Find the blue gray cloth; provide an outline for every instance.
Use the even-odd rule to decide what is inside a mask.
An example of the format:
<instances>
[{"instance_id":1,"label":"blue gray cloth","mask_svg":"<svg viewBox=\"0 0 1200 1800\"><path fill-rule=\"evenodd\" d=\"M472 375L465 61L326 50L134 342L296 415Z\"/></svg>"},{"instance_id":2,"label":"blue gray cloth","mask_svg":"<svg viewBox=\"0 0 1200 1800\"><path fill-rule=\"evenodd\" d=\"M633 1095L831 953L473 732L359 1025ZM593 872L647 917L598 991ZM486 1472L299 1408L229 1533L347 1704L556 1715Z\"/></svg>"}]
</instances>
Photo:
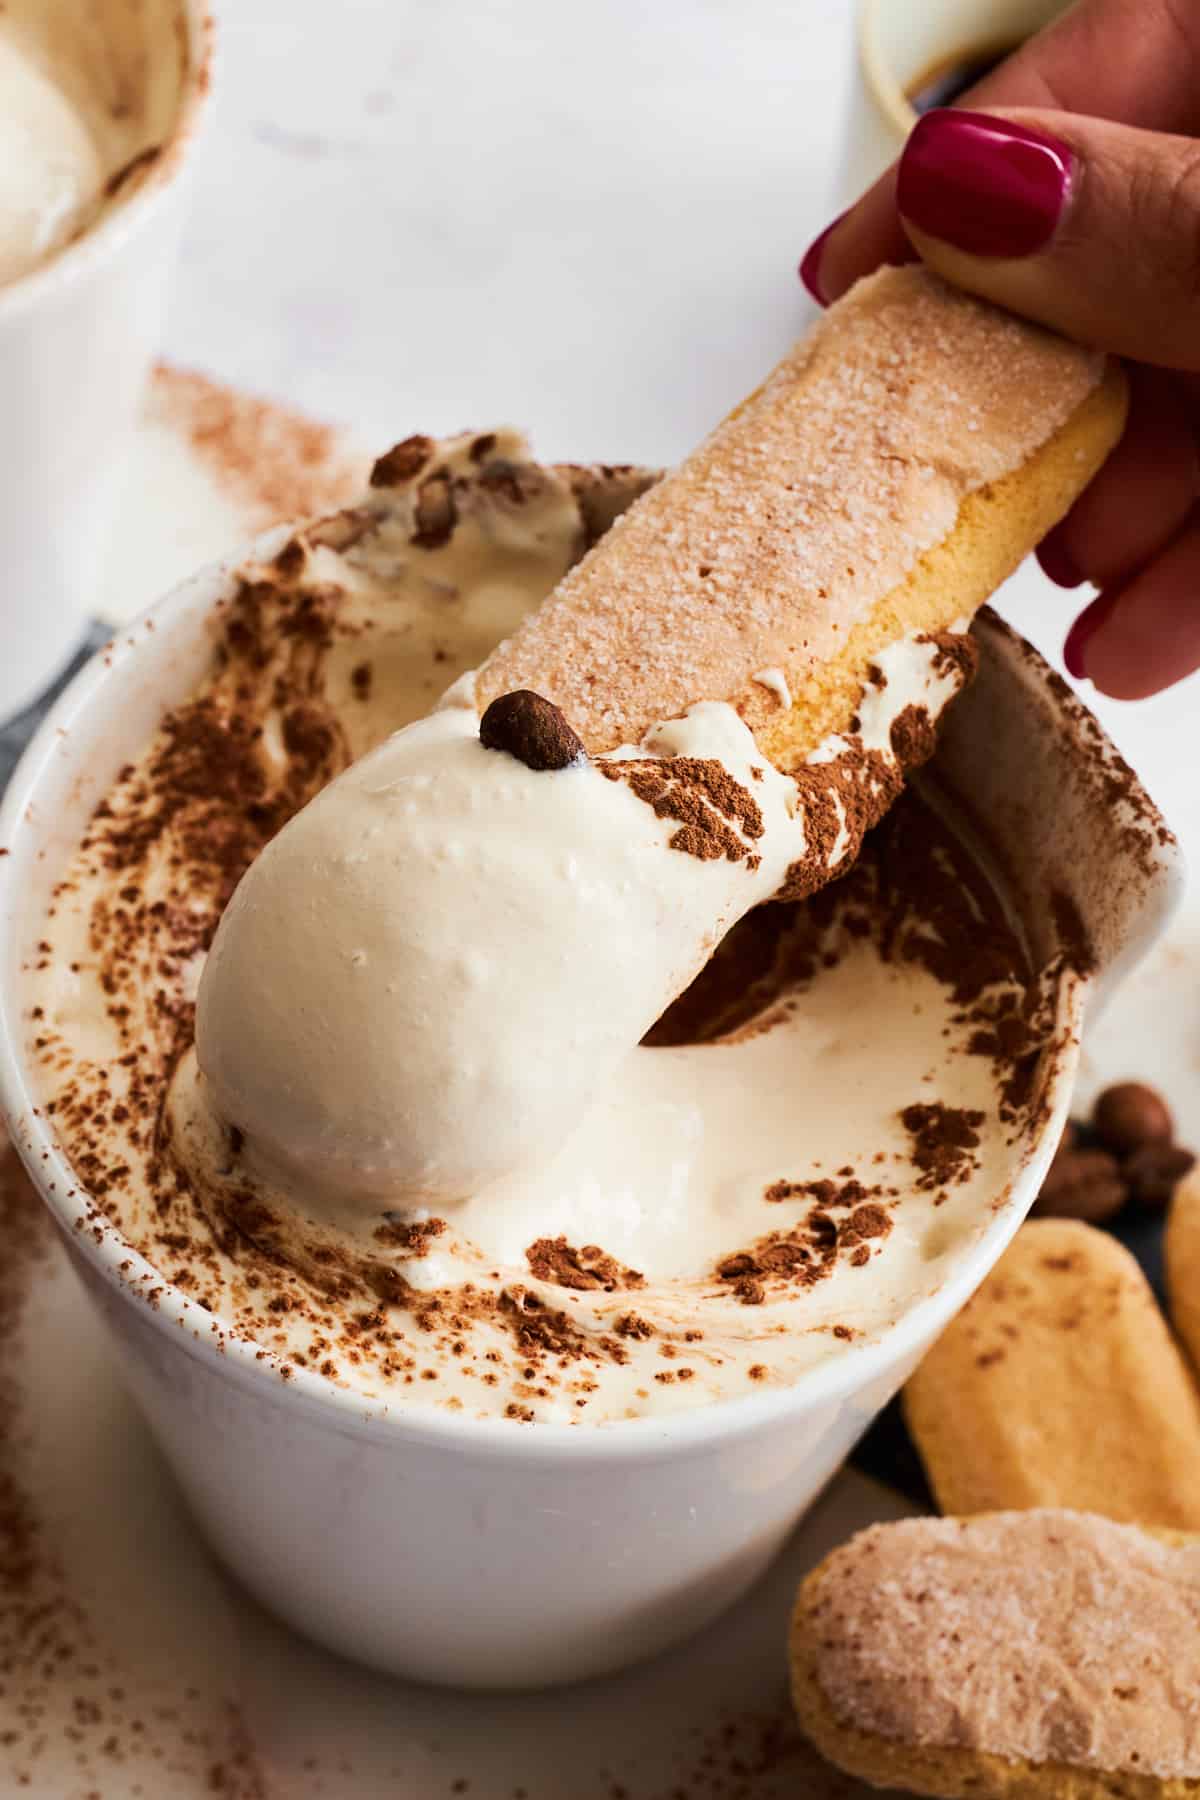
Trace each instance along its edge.
<instances>
[{"instance_id":1,"label":"blue gray cloth","mask_svg":"<svg viewBox=\"0 0 1200 1800\"><path fill-rule=\"evenodd\" d=\"M74 676L87 661L112 635L111 628L98 621L93 621L89 626L83 641L62 672L36 701L12 718L0 725L0 794L2 794L25 747L43 717Z\"/></svg>"}]
</instances>

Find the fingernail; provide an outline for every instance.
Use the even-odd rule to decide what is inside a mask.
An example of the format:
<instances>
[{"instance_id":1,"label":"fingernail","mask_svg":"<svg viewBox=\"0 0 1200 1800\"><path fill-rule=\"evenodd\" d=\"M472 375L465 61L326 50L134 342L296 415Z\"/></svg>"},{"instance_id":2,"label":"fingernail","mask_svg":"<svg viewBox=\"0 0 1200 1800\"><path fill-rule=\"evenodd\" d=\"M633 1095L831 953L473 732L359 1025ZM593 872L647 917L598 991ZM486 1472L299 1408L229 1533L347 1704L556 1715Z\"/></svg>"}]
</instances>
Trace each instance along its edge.
<instances>
[{"instance_id":1,"label":"fingernail","mask_svg":"<svg viewBox=\"0 0 1200 1800\"><path fill-rule=\"evenodd\" d=\"M964 110L946 109L927 113L912 130L898 168L897 205L904 219L924 234L935 237L970 255L998 258L1019 258L1038 252L1051 239L1070 195L1076 159L1068 146L1052 136L1000 118Z\"/></svg>"},{"instance_id":2,"label":"fingernail","mask_svg":"<svg viewBox=\"0 0 1200 1800\"><path fill-rule=\"evenodd\" d=\"M1098 630L1105 624L1115 608L1118 596L1101 594L1081 612L1068 632L1064 645L1063 655L1066 668L1074 679L1086 679L1086 649Z\"/></svg>"},{"instance_id":3,"label":"fingernail","mask_svg":"<svg viewBox=\"0 0 1200 1800\"><path fill-rule=\"evenodd\" d=\"M829 306L829 296L821 284L820 269L826 243L846 215L844 211L836 217L814 240L805 253L798 267L799 276L810 294L822 307Z\"/></svg>"},{"instance_id":4,"label":"fingernail","mask_svg":"<svg viewBox=\"0 0 1200 1800\"><path fill-rule=\"evenodd\" d=\"M1037 559L1043 571L1052 582L1064 588L1075 588L1083 582L1084 576L1069 551L1063 543L1058 531L1054 529L1038 546L1036 552Z\"/></svg>"}]
</instances>

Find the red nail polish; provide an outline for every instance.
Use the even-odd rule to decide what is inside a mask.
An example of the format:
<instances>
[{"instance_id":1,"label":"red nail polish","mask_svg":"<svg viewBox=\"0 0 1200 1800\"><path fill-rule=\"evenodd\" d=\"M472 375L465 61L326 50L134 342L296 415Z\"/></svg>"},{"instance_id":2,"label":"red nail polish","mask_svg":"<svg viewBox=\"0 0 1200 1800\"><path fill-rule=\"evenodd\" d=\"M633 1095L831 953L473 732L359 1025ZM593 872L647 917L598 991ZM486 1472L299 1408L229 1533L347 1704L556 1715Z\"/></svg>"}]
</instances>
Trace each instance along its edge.
<instances>
[{"instance_id":1,"label":"red nail polish","mask_svg":"<svg viewBox=\"0 0 1200 1800\"><path fill-rule=\"evenodd\" d=\"M1118 596L1101 594L1081 612L1069 630L1064 645L1063 655L1066 668L1075 679L1085 679L1087 674L1085 656L1087 646L1097 632L1108 620L1116 605Z\"/></svg>"},{"instance_id":2,"label":"red nail polish","mask_svg":"<svg viewBox=\"0 0 1200 1800\"><path fill-rule=\"evenodd\" d=\"M1084 576L1070 552L1064 545L1057 528L1049 533L1036 550L1037 559L1043 571L1052 582L1063 588L1075 588L1083 582Z\"/></svg>"},{"instance_id":3,"label":"red nail polish","mask_svg":"<svg viewBox=\"0 0 1200 1800\"><path fill-rule=\"evenodd\" d=\"M1068 146L1052 136L1005 119L964 110L946 109L927 113L912 130L899 165L896 203L903 218L917 229L971 255L996 258L1020 258L1041 250L1053 235L1070 196L1076 159Z\"/></svg>"},{"instance_id":4,"label":"red nail polish","mask_svg":"<svg viewBox=\"0 0 1200 1800\"><path fill-rule=\"evenodd\" d=\"M820 267L827 240L846 216L845 211L836 217L814 240L805 253L798 267L798 274L811 296L823 307L829 306L829 298L822 286L820 278Z\"/></svg>"}]
</instances>

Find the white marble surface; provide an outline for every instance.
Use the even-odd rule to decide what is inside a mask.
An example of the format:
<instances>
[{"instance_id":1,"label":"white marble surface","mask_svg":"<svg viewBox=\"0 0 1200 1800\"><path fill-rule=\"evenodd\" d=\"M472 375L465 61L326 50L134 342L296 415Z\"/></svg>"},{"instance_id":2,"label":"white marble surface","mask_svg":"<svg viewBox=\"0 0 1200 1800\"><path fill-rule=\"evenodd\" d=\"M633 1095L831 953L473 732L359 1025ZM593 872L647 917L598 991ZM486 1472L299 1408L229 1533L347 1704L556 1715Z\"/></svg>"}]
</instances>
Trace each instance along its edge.
<instances>
[{"instance_id":1,"label":"white marble surface","mask_svg":"<svg viewBox=\"0 0 1200 1800\"><path fill-rule=\"evenodd\" d=\"M828 210L851 50L851 0L565 0L219 0L221 78L212 126L197 172L191 218L168 325L168 354L354 426L370 442L509 419L528 427L545 455L644 461L675 459L772 364L809 316L794 265Z\"/></svg>"}]
</instances>

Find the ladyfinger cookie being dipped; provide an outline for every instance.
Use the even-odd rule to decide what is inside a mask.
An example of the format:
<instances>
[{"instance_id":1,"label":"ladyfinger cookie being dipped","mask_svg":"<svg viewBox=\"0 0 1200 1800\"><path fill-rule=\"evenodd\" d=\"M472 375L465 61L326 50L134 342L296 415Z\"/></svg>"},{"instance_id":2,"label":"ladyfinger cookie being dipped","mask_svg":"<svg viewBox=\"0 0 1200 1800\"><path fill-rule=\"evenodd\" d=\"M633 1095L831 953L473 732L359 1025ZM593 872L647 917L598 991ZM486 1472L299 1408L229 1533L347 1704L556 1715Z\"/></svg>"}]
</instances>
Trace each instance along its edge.
<instances>
[{"instance_id":1,"label":"ladyfinger cookie being dipped","mask_svg":"<svg viewBox=\"0 0 1200 1800\"><path fill-rule=\"evenodd\" d=\"M794 766L853 717L879 651L918 635L960 629L1038 541L1048 519L1062 516L1121 435L1127 402L1120 366L949 288L920 268L887 268L859 283L682 465L644 495L477 673L480 706L512 688L534 688L560 707L592 754L639 742L648 730L700 700L732 703L776 766Z\"/></svg>"},{"instance_id":2,"label":"ladyfinger cookie being dipped","mask_svg":"<svg viewBox=\"0 0 1200 1800\"><path fill-rule=\"evenodd\" d=\"M936 720L970 674L969 617L1074 500L1121 433L1125 402L1122 375L1097 356L955 292L918 270L887 270L858 286L683 465L635 503L522 628L428 718L397 734L328 786L279 833L250 868L224 915L199 988L196 1049L208 1105L242 1136L247 1167L321 1211L330 1195L364 1208L453 1200L547 1161L626 1057L740 916L776 894L805 895L846 869L912 766L932 751Z\"/></svg>"},{"instance_id":3,"label":"ladyfinger cookie being dipped","mask_svg":"<svg viewBox=\"0 0 1200 1800\"><path fill-rule=\"evenodd\" d=\"M1053 1508L961 1518L913 1519L870 1528L834 1552L802 1583L791 1631L792 1688L801 1723L818 1750L838 1767L878 1787L981 1800L1182 1800L1200 1789L1200 1536L1150 1531L1080 1512Z\"/></svg>"}]
</instances>

